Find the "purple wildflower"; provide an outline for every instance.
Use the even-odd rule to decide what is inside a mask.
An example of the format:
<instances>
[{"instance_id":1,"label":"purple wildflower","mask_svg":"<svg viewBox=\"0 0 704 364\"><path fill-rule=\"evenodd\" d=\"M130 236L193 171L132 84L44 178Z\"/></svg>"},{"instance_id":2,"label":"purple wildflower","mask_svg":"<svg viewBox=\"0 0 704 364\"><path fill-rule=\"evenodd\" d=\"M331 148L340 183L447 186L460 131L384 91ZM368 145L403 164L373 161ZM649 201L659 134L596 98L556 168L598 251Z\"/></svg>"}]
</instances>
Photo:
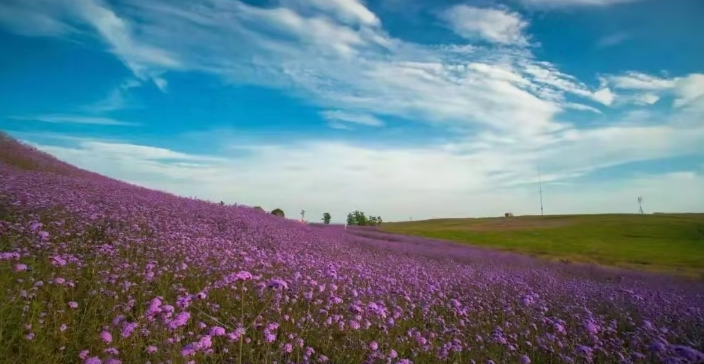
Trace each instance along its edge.
<instances>
[{"instance_id":1,"label":"purple wildflower","mask_svg":"<svg viewBox=\"0 0 704 364\"><path fill-rule=\"evenodd\" d=\"M122 327L121 334L121 336L125 338L130 337L133 331L138 327L138 323L134 322L130 323L124 323Z\"/></svg>"},{"instance_id":2,"label":"purple wildflower","mask_svg":"<svg viewBox=\"0 0 704 364\"><path fill-rule=\"evenodd\" d=\"M173 330L180 327L185 326L190 318L190 313L186 311L179 313L170 323L169 321L168 327Z\"/></svg>"},{"instance_id":3,"label":"purple wildflower","mask_svg":"<svg viewBox=\"0 0 704 364\"><path fill-rule=\"evenodd\" d=\"M226 330L223 328L218 326L214 326L216 327L212 327L209 331L209 334L213 336L223 336L226 334Z\"/></svg>"}]
</instances>

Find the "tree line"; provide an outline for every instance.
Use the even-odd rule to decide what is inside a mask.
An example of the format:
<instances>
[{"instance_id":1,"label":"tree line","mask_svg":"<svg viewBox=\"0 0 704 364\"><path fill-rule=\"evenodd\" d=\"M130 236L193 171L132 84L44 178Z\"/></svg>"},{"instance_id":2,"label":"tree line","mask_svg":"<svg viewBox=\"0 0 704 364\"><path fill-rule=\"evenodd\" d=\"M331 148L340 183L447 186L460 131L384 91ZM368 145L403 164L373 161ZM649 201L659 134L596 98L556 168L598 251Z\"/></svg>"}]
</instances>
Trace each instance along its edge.
<instances>
[{"instance_id":1,"label":"tree line","mask_svg":"<svg viewBox=\"0 0 704 364\"><path fill-rule=\"evenodd\" d=\"M347 216L347 225L368 226L380 226L383 221L381 216L368 216L363 212L356 210L354 212L350 212ZM324 224L329 224L331 220L331 214L326 212L323 216L322 220Z\"/></svg>"},{"instance_id":2,"label":"tree line","mask_svg":"<svg viewBox=\"0 0 704 364\"><path fill-rule=\"evenodd\" d=\"M355 210L347 215L347 225L368 226L380 226L383 221L381 216L368 216L362 211ZM325 212L321 220L322 220L324 224L330 224L332 218L330 213ZM270 213L281 217L285 217L283 210L278 208L271 211ZM255 206L254 209L264 212L264 209L259 206Z\"/></svg>"},{"instance_id":3,"label":"tree line","mask_svg":"<svg viewBox=\"0 0 704 364\"><path fill-rule=\"evenodd\" d=\"M365 213L357 210L348 214L347 219L347 225L368 226L377 226L381 225L383 221L381 216L366 216Z\"/></svg>"}]
</instances>

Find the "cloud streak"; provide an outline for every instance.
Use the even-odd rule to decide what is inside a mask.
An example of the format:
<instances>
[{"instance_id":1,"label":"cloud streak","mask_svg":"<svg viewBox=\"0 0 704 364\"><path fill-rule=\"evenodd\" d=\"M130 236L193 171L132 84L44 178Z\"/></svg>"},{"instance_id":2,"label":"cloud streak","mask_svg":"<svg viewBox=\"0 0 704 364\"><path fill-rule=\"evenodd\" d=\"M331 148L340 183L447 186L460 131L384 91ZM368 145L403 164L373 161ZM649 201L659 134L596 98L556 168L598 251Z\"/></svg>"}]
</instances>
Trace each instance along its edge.
<instances>
[{"instance_id":1,"label":"cloud streak","mask_svg":"<svg viewBox=\"0 0 704 364\"><path fill-rule=\"evenodd\" d=\"M521 0L524 4L538 7L551 8L581 7L603 7L621 4L633 3L642 0Z\"/></svg>"},{"instance_id":2,"label":"cloud streak","mask_svg":"<svg viewBox=\"0 0 704 364\"><path fill-rule=\"evenodd\" d=\"M79 124L90 125L113 126L138 126L141 124L128 122L110 118L76 115L48 114L43 115L27 116L10 116L9 119L20 121L34 121L47 123L64 124Z\"/></svg>"},{"instance_id":3,"label":"cloud streak","mask_svg":"<svg viewBox=\"0 0 704 364\"><path fill-rule=\"evenodd\" d=\"M629 34L621 32L619 33L615 33L604 37L599 40L596 45L599 48L603 48L612 47L623 43L632 37Z\"/></svg>"},{"instance_id":4,"label":"cloud streak","mask_svg":"<svg viewBox=\"0 0 704 364\"><path fill-rule=\"evenodd\" d=\"M323 118L331 122L345 122L368 126L372 126L377 127L384 126L384 122L372 115L347 112L338 110L327 110L320 113L322 114Z\"/></svg>"},{"instance_id":5,"label":"cloud streak","mask_svg":"<svg viewBox=\"0 0 704 364\"><path fill-rule=\"evenodd\" d=\"M467 5L455 5L442 13L442 18L446 20L455 33L467 39L471 40L482 39L493 43L522 46L529 44L523 32L528 23L522 19L519 14L501 9L472 7Z\"/></svg>"}]
</instances>

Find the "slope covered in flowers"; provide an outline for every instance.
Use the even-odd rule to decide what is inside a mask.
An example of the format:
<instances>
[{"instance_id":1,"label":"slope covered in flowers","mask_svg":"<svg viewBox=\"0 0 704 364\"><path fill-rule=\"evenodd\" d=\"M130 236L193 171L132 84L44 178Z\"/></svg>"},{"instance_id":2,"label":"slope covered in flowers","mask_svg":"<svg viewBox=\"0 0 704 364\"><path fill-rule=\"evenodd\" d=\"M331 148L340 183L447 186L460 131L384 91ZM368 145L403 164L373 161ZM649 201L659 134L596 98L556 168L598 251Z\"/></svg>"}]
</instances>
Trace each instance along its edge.
<instances>
[{"instance_id":1,"label":"slope covered in flowers","mask_svg":"<svg viewBox=\"0 0 704 364\"><path fill-rule=\"evenodd\" d=\"M368 230L303 225L253 210L188 199L133 186L71 167L4 137L0 144L0 208L0 363L500 363L696 363L704 361L704 289L700 283L658 276L543 263L529 258L417 238L396 236Z\"/></svg>"}]
</instances>

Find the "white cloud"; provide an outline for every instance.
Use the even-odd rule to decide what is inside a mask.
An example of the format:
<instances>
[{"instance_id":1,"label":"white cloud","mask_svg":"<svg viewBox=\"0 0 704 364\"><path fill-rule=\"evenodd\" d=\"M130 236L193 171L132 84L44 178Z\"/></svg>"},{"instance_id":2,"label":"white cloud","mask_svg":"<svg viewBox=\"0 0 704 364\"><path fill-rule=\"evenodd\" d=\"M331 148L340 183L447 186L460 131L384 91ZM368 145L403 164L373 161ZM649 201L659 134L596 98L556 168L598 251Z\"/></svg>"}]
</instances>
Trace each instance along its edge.
<instances>
[{"instance_id":1,"label":"white cloud","mask_svg":"<svg viewBox=\"0 0 704 364\"><path fill-rule=\"evenodd\" d=\"M140 86L142 84L138 81L130 78L123 82L115 88L104 98L95 102L82 107L82 110L93 113L99 113L120 110L131 106L128 95L129 90Z\"/></svg>"},{"instance_id":2,"label":"white cloud","mask_svg":"<svg viewBox=\"0 0 704 364\"><path fill-rule=\"evenodd\" d=\"M167 92L168 83L164 78L158 77L154 77L153 80L154 84L163 92Z\"/></svg>"},{"instance_id":3,"label":"white cloud","mask_svg":"<svg viewBox=\"0 0 704 364\"><path fill-rule=\"evenodd\" d=\"M612 104L615 98L615 95L613 94L609 88L604 88L594 93L594 99L598 101L607 106Z\"/></svg>"},{"instance_id":4,"label":"white cloud","mask_svg":"<svg viewBox=\"0 0 704 364\"><path fill-rule=\"evenodd\" d=\"M384 125L384 122L372 115L366 114L351 113L339 110L327 110L320 113L327 120L333 122L346 122L359 124L369 126L374 126L378 127ZM334 125L338 125L337 123Z\"/></svg>"},{"instance_id":5,"label":"white cloud","mask_svg":"<svg viewBox=\"0 0 704 364\"><path fill-rule=\"evenodd\" d=\"M651 93L643 93L645 94L638 95L635 101L636 103L643 104L651 105L656 103L660 98L658 95Z\"/></svg>"},{"instance_id":6,"label":"white cloud","mask_svg":"<svg viewBox=\"0 0 704 364\"><path fill-rule=\"evenodd\" d=\"M586 105L574 103L566 103L565 107L576 110L587 111L593 112L599 114L603 113L599 109Z\"/></svg>"},{"instance_id":7,"label":"white cloud","mask_svg":"<svg viewBox=\"0 0 704 364\"><path fill-rule=\"evenodd\" d=\"M62 6L62 1L36 0L32 1L16 0L6 0L0 3L0 27L4 27L17 33L29 36L61 36L77 31L71 25L67 23L60 17Z\"/></svg>"},{"instance_id":8,"label":"white cloud","mask_svg":"<svg viewBox=\"0 0 704 364\"><path fill-rule=\"evenodd\" d=\"M372 26L376 26L380 25L380 21L375 14L368 9L361 3L355 0L283 0L282 3L296 9L300 9L304 10L311 7L321 10L335 17L341 21L346 23L367 25Z\"/></svg>"},{"instance_id":9,"label":"white cloud","mask_svg":"<svg viewBox=\"0 0 704 364\"><path fill-rule=\"evenodd\" d=\"M77 145L81 149L88 150L100 153L104 156L153 161L158 160L175 160L199 162L221 163L226 160L220 158L194 155L178 152L163 148L123 143L88 140L80 140Z\"/></svg>"},{"instance_id":10,"label":"white cloud","mask_svg":"<svg viewBox=\"0 0 704 364\"><path fill-rule=\"evenodd\" d=\"M607 6L625 3L635 2L641 0L521 0L524 4L545 7L576 7L599 6Z\"/></svg>"},{"instance_id":11,"label":"white cloud","mask_svg":"<svg viewBox=\"0 0 704 364\"><path fill-rule=\"evenodd\" d=\"M168 69L176 69L180 68L180 62L174 55L167 51L149 44L143 39L137 39L132 24L119 16L105 3L101 0L9 0L0 5L0 25L18 33L28 35L79 37L85 38L91 27L95 31L98 38L102 40L112 53L124 62L127 67L140 79L147 79L159 74Z\"/></svg>"},{"instance_id":12,"label":"white cloud","mask_svg":"<svg viewBox=\"0 0 704 364\"><path fill-rule=\"evenodd\" d=\"M610 90L601 89L597 91L592 91L584 84L573 77L557 70L555 66L547 62L536 62L532 61L522 62L520 67L525 74L531 78L533 91L539 94L542 98L560 101L563 99L562 93L567 93L599 102L608 106L612 100L610 96Z\"/></svg>"},{"instance_id":13,"label":"white cloud","mask_svg":"<svg viewBox=\"0 0 704 364\"><path fill-rule=\"evenodd\" d=\"M607 77L608 82L618 89L637 90L655 91L668 89L674 86L675 81L671 79L667 79L649 75L639 72L631 71L621 75Z\"/></svg>"},{"instance_id":14,"label":"white cloud","mask_svg":"<svg viewBox=\"0 0 704 364\"><path fill-rule=\"evenodd\" d=\"M527 40L523 33L528 24L516 13L500 9L474 7L466 5L456 5L443 12L442 18L448 22L450 27L459 35L470 40L481 39L494 43L513 45L527 45Z\"/></svg>"},{"instance_id":15,"label":"white cloud","mask_svg":"<svg viewBox=\"0 0 704 364\"><path fill-rule=\"evenodd\" d=\"M153 76L152 68L170 69L179 67L180 62L169 52L154 46L135 40L130 24L125 21L99 0L77 0L72 3L79 18L94 27L105 42L111 47L111 51L124 62L134 73L138 77L143 79Z\"/></svg>"},{"instance_id":16,"label":"white cloud","mask_svg":"<svg viewBox=\"0 0 704 364\"><path fill-rule=\"evenodd\" d=\"M674 103L677 108L691 103L695 101L704 101L704 74L692 74L688 76L677 80L674 87L674 92L677 98Z\"/></svg>"},{"instance_id":17,"label":"white cloud","mask_svg":"<svg viewBox=\"0 0 704 364\"><path fill-rule=\"evenodd\" d=\"M343 122L335 121L329 121L328 124L328 126L334 129L343 130L352 130L352 128L347 124Z\"/></svg>"},{"instance_id":18,"label":"white cloud","mask_svg":"<svg viewBox=\"0 0 704 364\"><path fill-rule=\"evenodd\" d=\"M114 126L137 126L141 124L118 120L110 118L75 115L47 114L43 115L23 116L11 116L10 119L21 121L36 121L49 123L68 124L84 124L91 125Z\"/></svg>"},{"instance_id":19,"label":"white cloud","mask_svg":"<svg viewBox=\"0 0 704 364\"><path fill-rule=\"evenodd\" d=\"M388 221L407 218L410 213L415 217L495 216L507 211L519 213L537 213L535 187L537 162L543 167L547 213L630 212L633 196L647 196L649 208L661 211L703 211L702 201L690 198L704 186L704 177L700 174L684 173L668 175L640 176L606 182L581 182L568 178L581 175L596 167L613 165L615 156L622 163L661 157L673 157L691 153L704 138L704 129L685 130L669 127L615 127L590 131L569 130L551 138L544 138L535 145L526 146L488 135L456 145L441 145L416 148L367 147L343 142L302 141L295 144L263 147L238 146L248 152L243 156L208 156L187 154L167 149L112 142L79 139L73 146L39 145L41 149L79 166L131 182L184 195L274 208L281 207L286 211L305 209L313 216L329 210L338 222L353 208L381 215Z\"/></svg>"},{"instance_id":20,"label":"white cloud","mask_svg":"<svg viewBox=\"0 0 704 364\"><path fill-rule=\"evenodd\" d=\"M622 75L610 76L604 78L604 80L618 89L631 92L620 95L622 102L644 105L650 105L655 103L661 99L663 95L671 95L675 98L673 102L673 107L680 107L697 103L701 100L704 95L704 74L695 73L680 77L666 78L662 78L638 72L631 71Z\"/></svg>"}]
</instances>

